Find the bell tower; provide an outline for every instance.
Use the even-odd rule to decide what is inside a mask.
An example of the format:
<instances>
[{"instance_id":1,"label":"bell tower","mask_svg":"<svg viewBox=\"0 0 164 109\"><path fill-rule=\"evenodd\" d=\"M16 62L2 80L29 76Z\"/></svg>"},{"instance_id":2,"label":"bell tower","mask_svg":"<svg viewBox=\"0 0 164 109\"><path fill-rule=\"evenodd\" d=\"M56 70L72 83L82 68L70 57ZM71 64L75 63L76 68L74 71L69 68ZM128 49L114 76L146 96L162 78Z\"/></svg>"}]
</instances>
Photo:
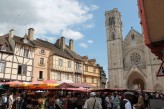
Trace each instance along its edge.
<instances>
[{"instance_id":1,"label":"bell tower","mask_svg":"<svg viewBox=\"0 0 164 109\"><path fill-rule=\"evenodd\" d=\"M115 8L113 10L107 11L105 13L106 20L105 22L106 30L107 42L108 58L108 66L109 82L110 88L122 87L121 86L123 85L121 81L123 79L122 75L123 71L123 54L122 49L123 43L122 30L122 26L121 15L119 11Z\"/></svg>"}]
</instances>

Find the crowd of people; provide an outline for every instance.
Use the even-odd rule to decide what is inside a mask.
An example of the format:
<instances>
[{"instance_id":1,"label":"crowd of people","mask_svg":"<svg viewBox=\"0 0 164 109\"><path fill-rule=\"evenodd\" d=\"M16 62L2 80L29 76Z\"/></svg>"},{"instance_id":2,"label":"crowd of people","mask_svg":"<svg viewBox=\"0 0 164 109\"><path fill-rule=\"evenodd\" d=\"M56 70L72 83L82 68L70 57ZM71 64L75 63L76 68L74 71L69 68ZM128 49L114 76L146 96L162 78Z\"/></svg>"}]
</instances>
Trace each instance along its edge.
<instances>
[{"instance_id":1,"label":"crowd of people","mask_svg":"<svg viewBox=\"0 0 164 109\"><path fill-rule=\"evenodd\" d=\"M164 98L164 95L161 93L154 93L128 92L90 92L92 93L69 92L55 91L51 92L51 93L46 91L44 92L34 92L36 91L30 92L26 91L16 92L11 92L13 91L1 94L0 99L0 109L146 109L150 107L149 99L154 98Z\"/></svg>"}]
</instances>

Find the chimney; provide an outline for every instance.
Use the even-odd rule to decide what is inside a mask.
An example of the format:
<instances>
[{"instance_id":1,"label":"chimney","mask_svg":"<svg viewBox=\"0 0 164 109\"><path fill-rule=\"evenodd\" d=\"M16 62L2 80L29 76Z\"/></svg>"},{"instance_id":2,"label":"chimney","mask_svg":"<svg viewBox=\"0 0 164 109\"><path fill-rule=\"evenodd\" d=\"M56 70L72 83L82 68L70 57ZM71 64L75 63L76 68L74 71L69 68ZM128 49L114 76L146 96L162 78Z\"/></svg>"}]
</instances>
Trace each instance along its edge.
<instances>
[{"instance_id":1,"label":"chimney","mask_svg":"<svg viewBox=\"0 0 164 109\"><path fill-rule=\"evenodd\" d=\"M61 43L60 39L57 39L56 43L55 44L59 47L60 47L60 43Z\"/></svg>"},{"instance_id":2,"label":"chimney","mask_svg":"<svg viewBox=\"0 0 164 109\"><path fill-rule=\"evenodd\" d=\"M69 42L69 46L70 50L74 51L74 46L73 39L70 39Z\"/></svg>"},{"instance_id":3,"label":"chimney","mask_svg":"<svg viewBox=\"0 0 164 109\"><path fill-rule=\"evenodd\" d=\"M95 59L92 59L88 60L92 65L95 65L96 61Z\"/></svg>"},{"instance_id":4,"label":"chimney","mask_svg":"<svg viewBox=\"0 0 164 109\"><path fill-rule=\"evenodd\" d=\"M84 59L86 62L88 60L88 56L83 56L82 59Z\"/></svg>"},{"instance_id":5,"label":"chimney","mask_svg":"<svg viewBox=\"0 0 164 109\"><path fill-rule=\"evenodd\" d=\"M65 47L65 39L66 38L62 37L61 37L60 41L61 39L61 44L60 46L64 51Z\"/></svg>"},{"instance_id":6,"label":"chimney","mask_svg":"<svg viewBox=\"0 0 164 109\"><path fill-rule=\"evenodd\" d=\"M13 35L14 29L11 29L9 32L9 37L13 38L14 34Z\"/></svg>"},{"instance_id":7,"label":"chimney","mask_svg":"<svg viewBox=\"0 0 164 109\"><path fill-rule=\"evenodd\" d=\"M33 28L29 28L28 31L28 38L29 40L33 40L34 30Z\"/></svg>"}]
</instances>

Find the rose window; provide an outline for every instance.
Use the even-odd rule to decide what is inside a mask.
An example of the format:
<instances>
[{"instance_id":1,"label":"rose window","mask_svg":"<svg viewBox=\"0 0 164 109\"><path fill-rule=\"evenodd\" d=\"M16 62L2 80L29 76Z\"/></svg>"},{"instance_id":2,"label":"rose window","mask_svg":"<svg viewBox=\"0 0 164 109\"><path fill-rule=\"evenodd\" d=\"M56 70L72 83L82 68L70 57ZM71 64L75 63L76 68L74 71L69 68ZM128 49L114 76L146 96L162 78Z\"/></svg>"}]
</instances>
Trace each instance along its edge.
<instances>
[{"instance_id":1,"label":"rose window","mask_svg":"<svg viewBox=\"0 0 164 109\"><path fill-rule=\"evenodd\" d=\"M139 54L135 52L131 54L130 57L130 61L134 64L139 64L139 63L141 59L141 58L140 54Z\"/></svg>"}]
</instances>

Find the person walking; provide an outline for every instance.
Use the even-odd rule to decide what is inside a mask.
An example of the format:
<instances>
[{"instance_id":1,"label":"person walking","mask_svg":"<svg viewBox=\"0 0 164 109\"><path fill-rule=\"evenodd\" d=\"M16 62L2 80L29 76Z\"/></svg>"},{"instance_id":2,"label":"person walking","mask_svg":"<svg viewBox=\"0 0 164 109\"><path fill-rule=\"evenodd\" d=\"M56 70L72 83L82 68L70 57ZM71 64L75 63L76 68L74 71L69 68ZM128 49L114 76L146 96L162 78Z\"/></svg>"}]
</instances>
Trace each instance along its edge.
<instances>
[{"instance_id":1,"label":"person walking","mask_svg":"<svg viewBox=\"0 0 164 109\"><path fill-rule=\"evenodd\" d=\"M120 103L120 109L132 109L132 105L130 101L132 97L133 93L131 92L125 92L124 94L124 98Z\"/></svg>"},{"instance_id":2,"label":"person walking","mask_svg":"<svg viewBox=\"0 0 164 109\"><path fill-rule=\"evenodd\" d=\"M144 100L143 95L142 97L142 93L140 93L138 99L138 103L134 105L137 109L145 109Z\"/></svg>"},{"instance_id":3,"label":"person walking","mask_svg":"<svg viewBox=\"0 0 164 109\"><path fill-rule=\"evenodd\" d=\"M108 109L112 109L112 99L110 94L108 94L105 98L105 104L106 104L105 108Z\"/></svg>"},{"instance_id":4,"label":"person walking","mask_svg":"<svg viewBox=\"0 0 164 109\"><path fill-rule=\"evenodd\" d=\"M7 94L5 93L6 94L2 94L2 109L7 109Z\"/></svg>"},{"instance_id":5,"label":"person walking","mask_svg":"<svg viewBox=\"0 0 164 109\"><path fill-rule=\"evenodd\" d=\"M113 105L113 109L119 109L120 105L120 99L117 92L114 93Z\"/></svg>"},{"instance_id":6,"label":"person walking","mask_svg":"<svg viewBox=\"0 0 164 109\"><path fill-rule=\"evenodd\" d=\"M8 109L12 109L12 107L14 102L13 93L11 93L9 97L9 105Z\"/></svg>"},{"instance_id":7,"label":"person walking","mask_svg":"<svg viewBox=\"0 0 164 109\"><path fill-rule=\"evenodd\" d=\"M99 101L97 100L96 99L96 93L95 92L91 92L90 94L90 98L86 100L83 108L86 109L102 109L102 107Z\"/></svg>"}]
</instances>

